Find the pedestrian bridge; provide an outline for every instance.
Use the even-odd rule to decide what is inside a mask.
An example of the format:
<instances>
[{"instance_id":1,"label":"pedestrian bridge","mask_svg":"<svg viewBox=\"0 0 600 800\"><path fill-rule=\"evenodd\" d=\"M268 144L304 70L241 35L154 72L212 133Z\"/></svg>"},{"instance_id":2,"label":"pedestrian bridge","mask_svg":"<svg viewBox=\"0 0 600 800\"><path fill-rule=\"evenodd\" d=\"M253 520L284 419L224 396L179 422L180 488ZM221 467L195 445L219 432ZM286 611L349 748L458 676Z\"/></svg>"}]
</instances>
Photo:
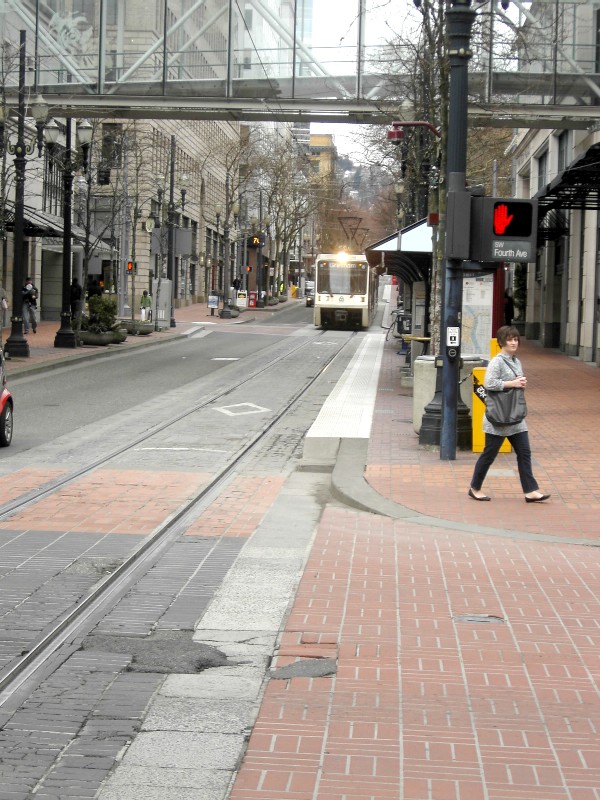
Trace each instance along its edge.
<instances>
[{"instance_id":1,"label":"pedestrian bridge","mask_svg":"<svg viewBox=\"0 0 600 800\"><path fill-rule=\"evenodd\" d=\"M390 43L398 31L406 35L407 5L375 0L185 0L0 0L0 26L3 41L11 43L16 56L20 29L27 31L28 81L33 91L41 91L52 106L53 116L257 120L388 123L392 118L412 119L409 78L401 75L402 49ZM573 63L566 42L564 58L558 48L540 49L527 65L503 56L501 72L492 62L472 60L470 90L473 102L470 111L473 123L506 127L587 127L597 118L600 90L595 69L595 52ZM4 83L9 105L16 94L17 71L9 66Z\"/></svg>"}]
</instances>

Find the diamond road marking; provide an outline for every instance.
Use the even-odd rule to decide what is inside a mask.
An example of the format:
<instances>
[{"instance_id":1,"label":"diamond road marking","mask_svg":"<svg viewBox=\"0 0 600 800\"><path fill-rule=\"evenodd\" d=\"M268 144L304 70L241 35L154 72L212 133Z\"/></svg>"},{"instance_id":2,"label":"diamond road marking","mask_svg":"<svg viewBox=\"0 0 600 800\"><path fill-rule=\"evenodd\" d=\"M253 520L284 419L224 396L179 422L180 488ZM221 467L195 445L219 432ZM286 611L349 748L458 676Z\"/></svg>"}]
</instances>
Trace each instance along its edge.
<instances>
[{"instance_id":1,"label":"diamond road marking","mask_svg":"<svg viewBox=\"0 0 600 800\"><path fill-rule=\"evenodd\" d=\"M269 412L270 409L250 403L242 403L224 407L216 408L216 410L230 416L236 416L249 414L264 413Z\"/></svg>"}]
</instances>

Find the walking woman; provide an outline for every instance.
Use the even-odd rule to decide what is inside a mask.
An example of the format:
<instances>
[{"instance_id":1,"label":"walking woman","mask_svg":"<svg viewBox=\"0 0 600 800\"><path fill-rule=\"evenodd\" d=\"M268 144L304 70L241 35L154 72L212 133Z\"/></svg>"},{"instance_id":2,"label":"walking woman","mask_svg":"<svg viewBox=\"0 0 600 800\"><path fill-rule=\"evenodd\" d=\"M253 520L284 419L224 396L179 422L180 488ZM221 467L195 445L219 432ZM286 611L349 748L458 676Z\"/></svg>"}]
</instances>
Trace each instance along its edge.
<instances>
[{"instance_id":1,"label":"walking woman","mask_svg":"<svg viewBox=\"0 0 600 800\"><path fill-rule=\"evenodd\" d=\"M476 464L468 494L473 499L479 501L488 501L492 499L481 491L482 486L489 469L493 463L505 438L509 440L516 454L519 476L526 502L530 503L546 501L550 496L541 492L532 471L531 454L526 419L510 424L493 424L485 415L482 423L485 436L485 447ZM520 338L518 330L513 326L506 325L498 329L496 337L502 351L489 362L485 375L484 386L487 392L498 392L515 388L525 389L527 382L520 362L516 355L519 345Z\"/></svg>"}]
</instances>

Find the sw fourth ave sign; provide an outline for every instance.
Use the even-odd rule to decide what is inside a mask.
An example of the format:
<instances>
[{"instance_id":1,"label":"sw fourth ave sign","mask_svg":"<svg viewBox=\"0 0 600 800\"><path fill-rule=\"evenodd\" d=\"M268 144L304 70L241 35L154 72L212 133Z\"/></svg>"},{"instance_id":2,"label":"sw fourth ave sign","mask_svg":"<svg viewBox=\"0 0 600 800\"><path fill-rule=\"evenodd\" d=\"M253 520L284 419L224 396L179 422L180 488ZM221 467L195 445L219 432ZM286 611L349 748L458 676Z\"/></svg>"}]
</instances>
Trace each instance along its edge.
<instances>
[{"instance_id":1,"label":"sw fourth ave sign","mask_svg":"<svg viewBox=\"0 0 600 800\"><path fill-rule=\"evenodd\" d=\"M491 255L485 260L494 261L515 261L526 262L535 261L535 248L532 248L532 244L530 240L497 240L493 239L491 243Z\"/></svg>"}]
</instances>

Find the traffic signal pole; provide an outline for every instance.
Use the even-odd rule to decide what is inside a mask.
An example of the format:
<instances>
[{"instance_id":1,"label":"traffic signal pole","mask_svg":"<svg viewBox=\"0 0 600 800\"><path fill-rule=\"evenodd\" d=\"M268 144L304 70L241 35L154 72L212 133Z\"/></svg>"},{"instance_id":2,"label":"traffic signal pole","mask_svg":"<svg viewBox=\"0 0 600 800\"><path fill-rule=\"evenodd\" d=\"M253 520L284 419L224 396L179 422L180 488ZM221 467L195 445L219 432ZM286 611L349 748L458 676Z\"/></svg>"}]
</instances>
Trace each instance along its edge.
<instances>
[{"instance_id":1,"label":"traffic signal pole","mask_svg":"<svg viewBox=\"0 0 600 800\"><path fill-rule=\"evenodd\" d=\"M476 13L470 6L470 0L454 0L446 13L449 48L450 78L448 130L447 143L447 181L448 193L454 192L460 194L466 192L467 130L468 122L468 63L472 54L470 48L471 33ZM442 283L442 411L440 437L440 460L455 460L457 444L457 415L460 363L460 335L462 304L462 258L450 257L448 247L448 235L446 235L446 253ZM465 223L456 216L456 226Z\"/></svg>"}]
</instances>

